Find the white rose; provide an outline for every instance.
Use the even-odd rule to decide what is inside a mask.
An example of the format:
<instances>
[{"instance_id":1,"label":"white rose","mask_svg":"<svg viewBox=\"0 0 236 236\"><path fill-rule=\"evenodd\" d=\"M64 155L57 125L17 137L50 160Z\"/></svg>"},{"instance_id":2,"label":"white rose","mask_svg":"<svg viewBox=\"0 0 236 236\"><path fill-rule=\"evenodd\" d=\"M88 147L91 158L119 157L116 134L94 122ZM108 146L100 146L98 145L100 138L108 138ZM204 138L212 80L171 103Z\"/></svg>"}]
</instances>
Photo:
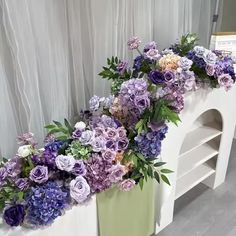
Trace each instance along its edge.
<instances>
[{"instance_id":1,"label":"white rose","mask_svg":"<svg viewBox=\"0 0 236 236\"><path fill-rule=\"evenodd\" d=\"M32 148L31 145L22 145L24 146L20 146L18 149L18 151L17 155L21 157L25 157L29 156L32 152Z\"/></svg>"},{"instance_id":2,"label":"white rose","mask_svg":"<svg viewBox=\"0 0 236 236\"><path fill-rule=\"evenodd\" d=\"M81 122L77 122L74 127L77 129L82 130L84 130L86 128L86 124L84 122L80 121Z\"/></svg>"}]
</instances>

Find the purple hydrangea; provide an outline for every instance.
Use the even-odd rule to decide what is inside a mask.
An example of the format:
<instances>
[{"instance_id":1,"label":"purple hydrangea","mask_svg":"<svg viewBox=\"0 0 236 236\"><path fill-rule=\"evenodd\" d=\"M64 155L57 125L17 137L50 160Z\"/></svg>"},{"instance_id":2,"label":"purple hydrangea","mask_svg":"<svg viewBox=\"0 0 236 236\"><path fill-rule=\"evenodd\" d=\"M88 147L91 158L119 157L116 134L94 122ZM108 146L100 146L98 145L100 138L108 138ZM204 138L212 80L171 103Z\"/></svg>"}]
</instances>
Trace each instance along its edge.
<instances>
[{"instance_id":1,"label":"purple hydrangea","mask_svg":"<svg viewBox=\"0 0 236 236\"><path fill-rule=\"evenodd\" d=\"M4 221L10 226L19 226L24 220L25 214L25 208L24 206L20 204L15 204L17 205L9 206L4 209L3 216Z\"/></svg>"},{"instance_id":2,"label":"purple hydrangea","mask_svg":"<svg viewBox=\"0 0 236 236\"><path fill-rule=\"evenodd\" d=\"M137 146L137 151L147 158L154 158L158 156L160 154L161 150L161 141L165 138L165 134L167 133L168 128L166 125L158 131L153 131L145 133L141 133L140 135L135 137L135 141Z\"/></svg>"},{"instance_id":3,"label":"purple hydrangea","mask_svg":"<svg viewBox=\"0 0 236 236\"><path fill-rule=\"evenodd\" d=\"M90 187L87 182L86 179L81 176L78 176L70 182L70 194L71 198L72 198L78 203L82 203L87 199L90 194Z\"/></svg>"},{"instance_id":4,"label":"purple hydrangea","mask_svg":"<svg viewBox=\"0 0 236 236\"><path fill-rule=\"evenodd\" d=\"M139 71L142 65L143 60L144 60L143 56L139 55L140 56L137 56L134 60L133 68L138 71Z\"/></svg>"},{"instance_id":5,"label":"purple hydrangea","mask_svg":"<svg viewBox=\"0 0 236 236\"><path fill-rule=\"evenodd\" d=\"M40 184L46 182L48 179L48 168L47 166L43 166L39 165L37 166L30 171L30 175L29 176L31 180L35 182Z\"/></svg>"},{"instance_id":6,"label":"purple hydrangea","mask_svg":"<svg viewBox=\"0 0 236 236\"><path fill-rule=\"evenodd\" d=\"M52 223L57 217L62 215L62 212L66 207L68 203L68 192L64 190L62 190L56 182L47 182L49 183L32 188L29 194L26 199L27 205L28 206L27 211L27 215L26 217L28 222L33 225L37 226L44 225L48 225Z\"/></svg>"},{"instance_id":7,"label":"purple hydrangea","mask_svg":"<svg viewBox=\"0 0 236 236\"><path fill-rule=\"evenodd\" d=\"M112 166L112 164L111 162L106 160L99 154L91 154L90 158L85 163L87 171L86 178L91 189L91 193L98 193L107 189L112 185L111 181L109 177L109 170Z\"/></svg>"}]
</instances>

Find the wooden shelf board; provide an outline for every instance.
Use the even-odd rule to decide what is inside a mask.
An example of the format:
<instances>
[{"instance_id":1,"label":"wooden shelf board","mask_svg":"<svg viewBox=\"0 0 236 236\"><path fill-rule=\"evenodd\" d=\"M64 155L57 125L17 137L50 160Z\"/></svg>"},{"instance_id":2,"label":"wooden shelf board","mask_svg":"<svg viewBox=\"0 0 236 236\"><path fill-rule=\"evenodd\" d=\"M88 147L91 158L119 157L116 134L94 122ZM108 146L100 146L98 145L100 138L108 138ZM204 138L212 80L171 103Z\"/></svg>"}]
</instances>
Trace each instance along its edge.
<instances>
[{"instance_id":1,"label":"wooden shelf board","mask_svg":"<svg viewBox=\"0 0 236 236\"><path fill-rule=\"evenodd\" d=\"M220 129L219 124L215 123L210 123L196 129L192 131L187 134L183 143L180 153L181 156L184 155L189 152L203 144L220 135L222 132Z\"/></svg>"},{"instance_id":2,"label":"wooden shelf board","mask_svg":"<svg viewBox=\"0 0 236 236\"><path fill-rule=\"evenodd\" d=\"M214 173L215 173L215 171L212 167L212 166L206 163L199 166L184 176L178 180L177 181L176 191L175 198L176 199L178 198L191 189L201 182Z\"/></svg>"},{"instance_id":3,"label":"wooden shelf board","mask_svg":"<svg viewBox=\"0 0 236 236\"><path fill-rule=\"evenodd\" d=\"M179 179L190 172L195 168L207 161L218 154L218 150L219 146L214 142L213 141L211 142L205 143L198 147L198 148L191 150L193 151L188 152L184 155L181 155L179 158L178 169L177 174L177 178Z\"/></svg>"}]
</instances>

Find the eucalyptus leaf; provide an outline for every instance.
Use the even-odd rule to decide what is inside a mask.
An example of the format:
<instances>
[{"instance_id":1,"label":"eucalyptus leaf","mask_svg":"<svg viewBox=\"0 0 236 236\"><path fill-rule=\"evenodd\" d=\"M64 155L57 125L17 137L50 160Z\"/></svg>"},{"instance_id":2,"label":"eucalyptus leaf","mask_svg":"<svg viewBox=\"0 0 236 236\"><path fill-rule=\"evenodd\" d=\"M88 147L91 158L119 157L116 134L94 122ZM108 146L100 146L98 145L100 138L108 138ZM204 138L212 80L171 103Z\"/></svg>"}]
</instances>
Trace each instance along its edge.
<instances>
[{"instance_id":1,"label":"eucalyptus leaf","mask_svg":"<svg viewBox=\"0 0 236 236\"><path fill-rule=\"evenodd\" d=\"M169 179L165 176L166 175L161 174L161 178L166 184L170 185Z\"/></svg>"}]
</instances>

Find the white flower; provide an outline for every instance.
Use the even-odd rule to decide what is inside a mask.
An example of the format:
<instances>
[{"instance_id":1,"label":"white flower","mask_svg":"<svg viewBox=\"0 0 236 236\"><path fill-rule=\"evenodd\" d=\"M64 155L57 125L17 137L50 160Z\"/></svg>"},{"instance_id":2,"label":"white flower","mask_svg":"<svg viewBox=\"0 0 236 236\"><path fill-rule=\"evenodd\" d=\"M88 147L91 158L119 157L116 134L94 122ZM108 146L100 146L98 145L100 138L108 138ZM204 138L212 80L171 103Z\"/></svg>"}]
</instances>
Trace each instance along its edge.
<instances>
[{"instance_id":1,"label":"white flower","mask_svg":"<svg viewBox=\"0 0 236 236\"><path fill-rule=\"evenodd\" d=\"M58 155L55 160L56 165L58 169L63 170L68 172L72 171L73 168L76 162L73 156L71 155L66 155L68 156L62 155Z\"/></svg>"},{"instance_id":2,"label":"white flower","mask_svg":"<svg viewBox=\"0 0 236 236\"><path fill-rule=\"evenodd\" d=\"M31 153L32 155L32 149L31 145L22 145L24 146L20 146L18 149L18 151L17 155L21 157L26 157L30 155Z\"/></svg>"},{"instance_id":3,"label":"white flower","mask_svg":"<svg viewBox=\"0 0 236 236\"><path fill-rule=\"evenodd\" d=\"M84 130L86 128L86 124L84 122L80 121L81 122L77 122L74 127L77 129L82 130Z\"/></svg>"}]
</instances>

